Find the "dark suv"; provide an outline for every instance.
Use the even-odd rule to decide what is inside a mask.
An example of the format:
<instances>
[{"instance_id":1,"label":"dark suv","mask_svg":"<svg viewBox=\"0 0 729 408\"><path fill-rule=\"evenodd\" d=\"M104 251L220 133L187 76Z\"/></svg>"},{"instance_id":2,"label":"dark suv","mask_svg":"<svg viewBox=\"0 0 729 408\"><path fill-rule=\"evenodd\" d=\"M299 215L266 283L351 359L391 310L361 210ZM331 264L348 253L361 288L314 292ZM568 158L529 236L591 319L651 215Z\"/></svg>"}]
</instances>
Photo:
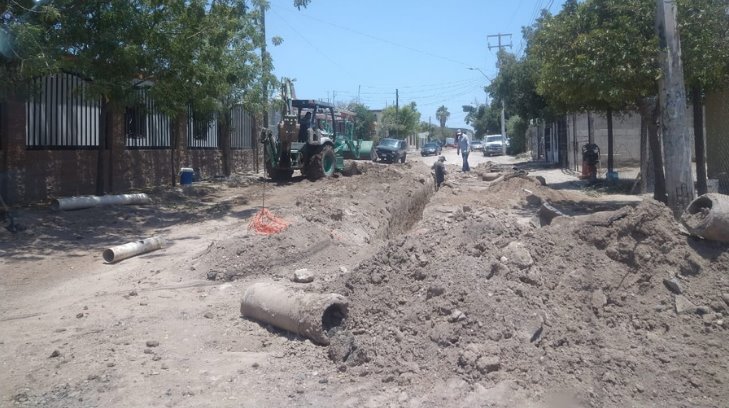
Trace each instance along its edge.
<instances>
[{"instance_id":1,"label":"dark suv","mask_svg":"<svg viewBox=\"0 0 729 408\"><path fill-rule=\"evenodd\" d=\"M401 163L405 163L408 146L406 142L403 140L389 138L381 139L376 148L376 153L378 158L383 161L394 162L400 161Z\"/></svg>"}]
</instances>

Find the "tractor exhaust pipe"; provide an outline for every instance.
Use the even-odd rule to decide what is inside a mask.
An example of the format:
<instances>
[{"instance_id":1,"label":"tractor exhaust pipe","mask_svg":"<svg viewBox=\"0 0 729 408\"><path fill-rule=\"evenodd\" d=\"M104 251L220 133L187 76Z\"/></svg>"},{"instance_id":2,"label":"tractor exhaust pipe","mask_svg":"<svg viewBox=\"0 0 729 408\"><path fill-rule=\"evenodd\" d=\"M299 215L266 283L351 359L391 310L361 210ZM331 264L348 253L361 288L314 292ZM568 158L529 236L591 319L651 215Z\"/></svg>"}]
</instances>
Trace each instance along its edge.
<instances>
[{"instance_id":1,"label":"tractor exhaust pipe","mask_svg":"<svg viewBox=\"0 0 729 408\"><path fill-rule=\"evenodd\" d=\"M347 315L348 309L348 301L344 296L336 294L319 294L298 292L278 284L272 283L254 283L245 290L241 303L241 315L245 317L260 321L308 338L318 345L329 345L330 341L328 331L342 324Z\"/></svg>"}]
</instances>

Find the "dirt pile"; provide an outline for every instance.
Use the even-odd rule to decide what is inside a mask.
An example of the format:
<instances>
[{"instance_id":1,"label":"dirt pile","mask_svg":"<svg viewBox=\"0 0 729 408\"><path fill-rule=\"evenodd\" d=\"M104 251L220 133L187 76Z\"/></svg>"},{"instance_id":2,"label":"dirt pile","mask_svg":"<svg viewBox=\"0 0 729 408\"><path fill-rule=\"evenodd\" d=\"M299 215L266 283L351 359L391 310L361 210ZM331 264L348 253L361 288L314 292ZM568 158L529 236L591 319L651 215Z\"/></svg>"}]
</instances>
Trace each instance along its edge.
<instances>
[{"instance_id":1,"label":"dirt pile","mask_svg":"<svg viewBox=\"0 0 729 408\"><path fill-rule=\"evenodd\" d=\"M522 221L513 213L491 208L432 206L412 232L395 239L345 277L326 288L350 297L350 317L345 331L353 336L345 342L357 358L347 359L342 352L334 353L341 370L356 376L376 376L384 382L427 388L454 375L472 383L491 384L515 383L529 398L544 401L563 394L582 406L668 405L721 406L729 399L729 377L727 333L729 308L721 295L729 292L729 255L727 248L684 237L665 206L649 201L638 206L595 216L566 219L541 229ZM526 204L526 186L538 195L543 187L533 180L517 177L493 185L481 199L487 202L510 196L511 205Z\"/></svg>"},{"instance_id":2,"label":"dirt pile","mask_svg":"<svg viewBox=\"0 0 729 408\"><path fill-rule=\"evenodd\" d=\"M200 269L210 279L222 279L229 280L260 275L284 276L295 268L315 265L319 270L337 269L343 260L347 259L350 249L366 245L374 245L387 238L398 235L406 231L421 218L423 210L434 190L433 184L424 165L418 164L409 164L394 166L380 166L365 162L357 164L358 173L367 173L366 179L376 182L363 182L366 177L339 177L312 183L306 180L300 181L302 185L292 198L293 205L278 205L274 203L270 208L278 216L290 223L290 227L282 233L270 236L256 235L244 228L235 234L214 242L199 258ZM268 185L273 189L287 187Z\"/></svg>"}]
</instances>

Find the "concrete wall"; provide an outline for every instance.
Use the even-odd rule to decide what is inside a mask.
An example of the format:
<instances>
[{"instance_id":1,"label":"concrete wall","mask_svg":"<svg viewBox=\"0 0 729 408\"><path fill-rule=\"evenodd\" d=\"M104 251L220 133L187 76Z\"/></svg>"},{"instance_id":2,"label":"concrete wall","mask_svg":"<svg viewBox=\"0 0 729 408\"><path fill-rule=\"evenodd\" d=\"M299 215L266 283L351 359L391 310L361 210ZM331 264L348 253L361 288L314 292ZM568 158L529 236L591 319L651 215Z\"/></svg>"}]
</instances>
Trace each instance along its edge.
<instances>
[{"instance_id":1,"label":"concrete wall","mask_svg":"<svg viewBox=\"0 0 729 408\"><path fill-rule=\"evenodd\" d=\"M539 154L548 162L562 163L564 167L580 171L582 158L581 147L588 142L588 113L583 113L565 115L567 154L566 160L555 151L560 146L557 136L560 132L559 126L555 123L530 127L529 135L535 147L541 140L541 146L545 150ZM614 154L615 168L640 166L640 134L641 118L637 112L613 113ZM607 138L607 116L603 113L592 113L595 142L600 148L601 158L600 169L606 172L608 147ZM687 113L688 134L693 156L693 116L692 107L689 105ZM551 135L553 139L545 144L543 139ZM535 158L537 153L533 151Z\"/></svg>"},{"instance_id":2,"label":"concrete wall","mask_svg":"<svg viewBox=\"0 0 729 408\"><path fill-rule=\"evenodd\" d=\"M8 203L27 203L47 200L52 197L94 194L97 190L97 164L100 156L98 148L84 149L37 150L26 148L26 113L24 101L12 100L0 104L0 191ZM108 123L109 137L107 149L102 152L104 189L108 193L123 193L140 188L177 183L179 179L178 173L181 167L194 167L203 179L224 175L223 151L219 149L191 149L187 147L187 133L186 118L182 116L173 122L172 137L175 148L153 149L130 149L126 147L123 126L123 113L112 113ZM261 149L255 149L257 141L253 142L254 149L231 150L230 169L234 172L257 170L256 155Z\"/></svg>"}]
</instances>

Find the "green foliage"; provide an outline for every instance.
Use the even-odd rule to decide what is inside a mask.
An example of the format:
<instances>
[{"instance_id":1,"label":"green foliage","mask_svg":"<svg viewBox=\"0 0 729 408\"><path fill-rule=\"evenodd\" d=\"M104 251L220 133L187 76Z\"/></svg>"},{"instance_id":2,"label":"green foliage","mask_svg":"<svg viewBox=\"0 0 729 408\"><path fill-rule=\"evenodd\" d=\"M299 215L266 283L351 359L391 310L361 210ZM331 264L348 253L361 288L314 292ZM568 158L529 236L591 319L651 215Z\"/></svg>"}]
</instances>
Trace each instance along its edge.
<instances>
[{"instance_id":1,"label":"green foliage","mask_svg":"<svg viewBox=\"0 0 729 408\"><path fill-rule=\"evenodd\" d=\"M245 0L191 0L183 2L168 0L86 0L56 0L26 12L19 5L10 7L17 17L5 30L13 41L11 57L3 59L1 85L15 89L28 78L60 71L69 71L92 79L92 90L106 101L121 104L134 97L133 85L152 85L149 91L161 109L170 114L184 112L191 103L201 113L216 111L232 103L246 102L250 105L260 104L262 98L261 83L264 79L272 83L270 57L261 62L256 52L262 43L259 8L249 11Z\"/></svg>"},{"instance_id":2,"label":"green foliage","mask_svg":"<svg viewBox=\"0 0 729 408\"><path fill-rule=\"evenodd\" d=\"M448 110L446 106L442 105L437 109L436 113L436 117L440 124L440 127L443 128L445 127L447 121L450 116L450 112Z\"/></svg>"},{"instance_id":3,"label":"green foliage","mask_svg":"<svg viewBox=\"0 0 729 408\"><path fill-rule=\"evenodd\" d=\"M726 0L680 0L678 3L679 31L681 38L682 58L687 87L696 87L702 91L713 90L725 86L729 81L729 20Z\"/></svg>"},{"instance_id":4,"label":"green foliage","mask_svg":"<svg viewBox=\"0 0 729 408\"><path fill-rule=\"evenodd\" d=\"M517 114L524 118L534 119L549 116L545 99L537 93L538 65L536 60L528 54L519 60L515 55L502 50L498 55L499 73L486 89L494 100L504 101L507 112Z\"/></svg>"},{"instance_id":5,"label":"green foliage","mask_svg":"<svg viewBox=\"0 0 729 408\"><path fill-rule=\"evenodd\" d=\"M529 123L524 119L518 115L511 116L506 124L507 132L510 138L509 153L513 155L525 152L526 150L526 142L527 140L526 133L529 127Z\"/></svg>"},{"instance_id":6,"label":"green foliage","mask_svg":"<svg viewBox=\"0 0 729 408\"><path fill-rule=\"evenodd\" d=\"M554 16L544 13L535 25L527 50L528 55L540 64L536 90L559 112L587 110L621 110L632 107L643 97L657 93L656 82L659 72L656 60L658 53L654 27L655 5L654 0L587 0L583 2L569 1L558 15Z\"/></svg>"},{"instance_id":7,"label":"green foliage","mask_svg":"<svg viewBox=\"0 0 729 408\"><path fill-rule=\"evenodd\" d=\"M389 106L383 110L382 128L388 130L390 137L395 137L402 138L417 133L421 115L418 110L415 102L412 102L399 109L397 112L395 106Z\"/></svg>"},{"instance_id":8,"label":"green foliage","mask_svg":"<svg viewBox=\"0 0 729 408\"><path fill-rule=\"evenodd\" d=\"M356 115L354 125L354 135L356 139L371 140L375 132L376 115L372 112L369 109L366 105L353 102L348 105L347 109L355 113Z\"/></svg>"},{"instance_id":9,"label":"green foliage","mask_svg":"<svg viewBox=\"0 0 729 408\"><path fill-rule=\"evenodd\" d=\"M482 138L484 135L500 133L500 122L501 108L496 101L492 101L490 106L484 105L474 106L464 105L463 110L468 113L465 118L465 122L474 128L474 137L478 139Z\"/></svg>"}]
</instances>

